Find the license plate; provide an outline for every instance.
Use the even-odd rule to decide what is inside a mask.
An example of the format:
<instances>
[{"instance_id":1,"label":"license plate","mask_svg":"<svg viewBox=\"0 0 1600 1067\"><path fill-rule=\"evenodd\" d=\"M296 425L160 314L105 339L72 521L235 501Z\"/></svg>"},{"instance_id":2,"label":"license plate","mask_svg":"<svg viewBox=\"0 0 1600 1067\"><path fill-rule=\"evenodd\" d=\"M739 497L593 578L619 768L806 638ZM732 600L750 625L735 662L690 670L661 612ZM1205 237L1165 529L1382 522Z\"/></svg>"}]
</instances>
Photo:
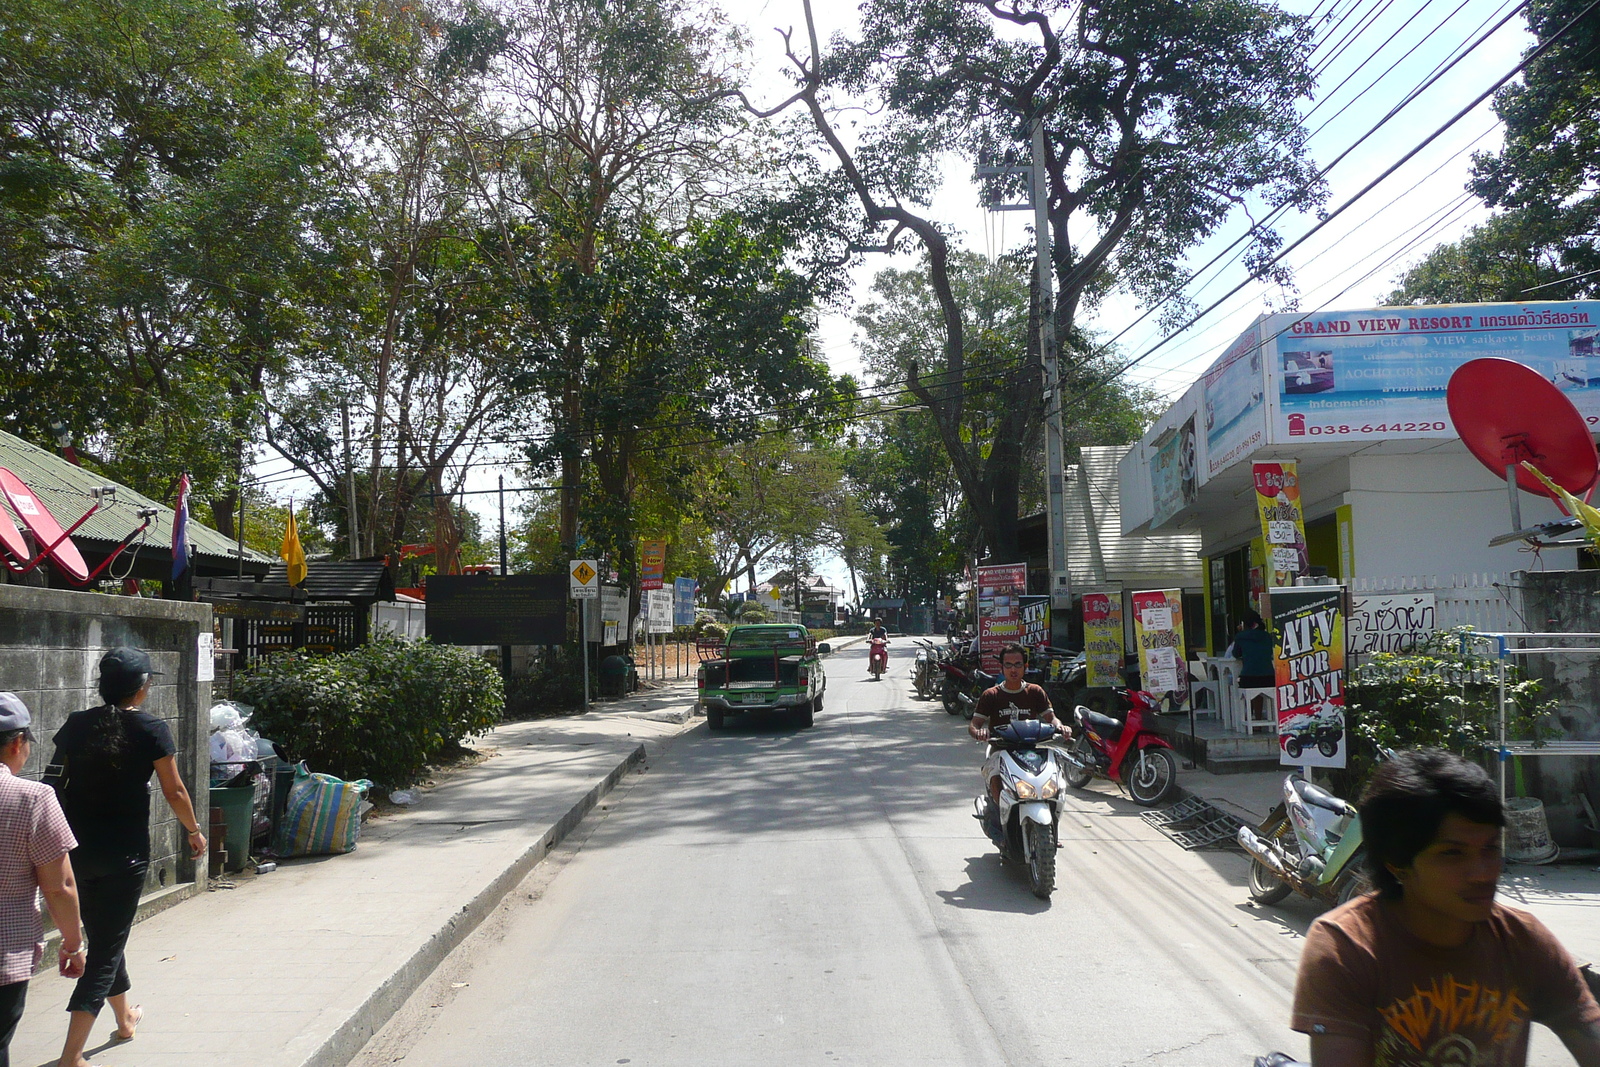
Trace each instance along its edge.
<instances>
[{"instance_id":1,"label":"license plate","mask_svg":"<svg viewBox=\"0 0 1600 1067\"><path fill-rule=\"evenodd\" d=\"M759 693L747 693L742 696L742 702L748 704L757 704L766 703L770 699L767 694Z\"/></svg>"}]
</instances>

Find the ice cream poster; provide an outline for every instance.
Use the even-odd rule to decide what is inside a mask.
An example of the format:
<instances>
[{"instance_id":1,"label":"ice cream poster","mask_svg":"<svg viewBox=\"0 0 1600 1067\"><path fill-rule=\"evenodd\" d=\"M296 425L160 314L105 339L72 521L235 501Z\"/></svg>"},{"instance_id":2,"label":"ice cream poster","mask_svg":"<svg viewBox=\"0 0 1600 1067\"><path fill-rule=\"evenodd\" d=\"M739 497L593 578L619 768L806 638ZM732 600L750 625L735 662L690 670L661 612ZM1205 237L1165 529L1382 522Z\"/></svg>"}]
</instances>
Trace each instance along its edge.
<instances>
[{"instance_id":1,"label":"ice cream poster","mask_svg":"<svg viewBox=\"0 0 1600 1067\"><path fill-rule=\"evenodd\" d=\"M1187 666L1184 657L1185 650L1181 589L1133 592L1132 597L1135 637L1138 649L1142 689L1159 697L1172 692L1179 707L1187 707L1188 691Z\"/></svg>"},{"instance_id":2,"label":"ice cream poster","mask_svg":"<svg viewBox=\"0 0 1600 1067\"><path fill-rule=\"evenodd\" d=\"M1317 586L1274 590L1270 594L1271 623L1274 634L1275 690L1281 765L1345 768L1348 748L1345 713L1346 648L1343 586Z\"/></svg>"}]
</instances>

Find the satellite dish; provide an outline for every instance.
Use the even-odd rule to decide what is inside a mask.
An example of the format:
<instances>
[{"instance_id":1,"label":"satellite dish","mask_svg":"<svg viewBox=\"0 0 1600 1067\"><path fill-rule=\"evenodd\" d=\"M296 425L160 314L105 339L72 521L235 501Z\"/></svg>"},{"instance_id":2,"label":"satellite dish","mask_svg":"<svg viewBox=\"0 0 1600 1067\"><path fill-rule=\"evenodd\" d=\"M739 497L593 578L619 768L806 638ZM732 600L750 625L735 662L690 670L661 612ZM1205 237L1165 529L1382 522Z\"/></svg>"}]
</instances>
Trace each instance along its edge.
<instances>
[{"instance_id":1,"label":"satellite dish","mask_svg":"<svg viewBox=\"0 0 1600 1067\"><path fill-rule=\"evenodd\" d=\"M1447 406L1458 435L1476 458L1503 480L1513 470L1516 485L1525 491L1554 499L1555 495L1520 464L1527 460L1568 492L1580 497L1591 489L1600 475L1600 461L1587 422L1565 394L1537 371L1521 363L1501 358L1478 358L1463 364L1452 374L1447 387Z\"/></svg>"},{"instance_id":2,"label":"satellite dish","mask_svg":"<svg viewBox=\"0 0 1600 1067\"><path fill-rule=\"evenodd\" d=\"M69 579L81 583L89 579L89 568L70 537L64 533L55 518L27 485L9 470L0 466L0 491L18 517L35 536L43 552L51 557ZM26 560L28 553L24 550L18 560ZM0 538L4 538L3 527L0 527Z\"/></svg>"},{"instance_id":3,"label":"satellite dish","mask_svg":"<svg viewBox=\"0 0 1600 1067\"><path fill-rule=\"evenodd\" d=\"M10 516L0 510L0 546L21 565L28 563L30 554L26 543ZM17 570L17 566L10 569Z\"/></svg>"}]
</instances>

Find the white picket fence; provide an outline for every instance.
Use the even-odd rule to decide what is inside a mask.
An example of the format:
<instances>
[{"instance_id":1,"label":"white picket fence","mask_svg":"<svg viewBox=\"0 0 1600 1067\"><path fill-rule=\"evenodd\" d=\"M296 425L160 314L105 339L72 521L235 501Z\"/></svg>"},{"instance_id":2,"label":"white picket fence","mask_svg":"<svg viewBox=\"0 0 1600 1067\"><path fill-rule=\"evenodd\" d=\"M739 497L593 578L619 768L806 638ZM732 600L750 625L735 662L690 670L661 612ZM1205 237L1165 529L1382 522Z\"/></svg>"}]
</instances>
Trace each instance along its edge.
<instances>
[{"instance_id":1,"label":"white picket fence","mask_svg":"<svg viewBox=\"0 0 1600 1067\"><path fill-rule=\"evenodd\" d=\"M1436 606L1435 627L1440 630L1461 626L1470 626L1482 632L1519 632L1525 629L1505 594L1511 589L1509 574L1489 572L1451 575L1419 575L1355 579L1351 584L1351 592L1356 595L1388 593L1425 592L1433 594Z\"/></svg>"}]
</instances>

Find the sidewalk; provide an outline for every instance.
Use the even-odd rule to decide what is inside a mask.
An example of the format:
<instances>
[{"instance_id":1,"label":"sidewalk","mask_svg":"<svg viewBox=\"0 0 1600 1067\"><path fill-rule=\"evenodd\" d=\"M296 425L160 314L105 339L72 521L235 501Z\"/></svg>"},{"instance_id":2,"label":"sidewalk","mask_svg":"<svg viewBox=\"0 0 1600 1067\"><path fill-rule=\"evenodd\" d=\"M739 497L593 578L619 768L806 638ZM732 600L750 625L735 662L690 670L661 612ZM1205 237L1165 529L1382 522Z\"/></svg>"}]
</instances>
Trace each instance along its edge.
<instances>
[{"instance_id":1,"label":"sidewalk","mask_svg":"<svg viewBox=\"0 0 1600 1067\"><path fill-rule=\"evenodd\" d=\"M87 1052L97 1067L212 1065L230 1061L277 1067L339 1067L347 1062L444 958L625 775L689 726L695 696L693 679L596 706L586 715L508 724L475 743L492 756L478 766L445 778L413 808L367 821L357 850L349 855L282 861L276 872L238 880L237 888L201 893L136 925L126 960L133 983L131 999L146 1011L135 1041L108 1046L114 1022L109 1008L100 1013ZM53 1064L59 1055L72 983L48 971L32 979L25 1014L10 1048L14 1065Z\"/></svg>"}]
</instances>

